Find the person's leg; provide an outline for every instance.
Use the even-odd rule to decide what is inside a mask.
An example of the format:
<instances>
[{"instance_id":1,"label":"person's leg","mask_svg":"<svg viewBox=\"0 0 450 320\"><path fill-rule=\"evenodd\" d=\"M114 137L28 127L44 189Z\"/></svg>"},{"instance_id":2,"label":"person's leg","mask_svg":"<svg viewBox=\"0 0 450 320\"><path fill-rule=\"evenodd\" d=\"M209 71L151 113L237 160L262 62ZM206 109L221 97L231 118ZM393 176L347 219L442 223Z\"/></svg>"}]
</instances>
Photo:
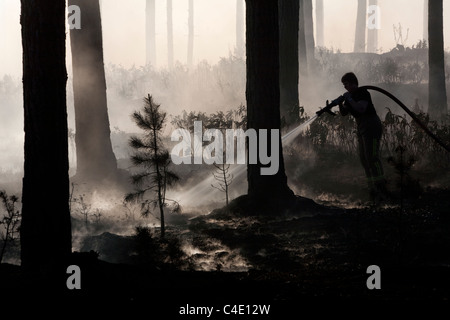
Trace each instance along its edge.
<instances>
[{"instance_id":1,"label":"person's leg","mask_svg":"<svg viewBox=\"0 0 450 320\"><path fill-rule=\"evenodd\" d=\"M366 151L367 147L366 142L363 136L359 134L358 135L358 153L360 160L365 172L367 184L369 192L369 194L372 200L374 199L376 189L374 184L372 180L372 176L369 163L368 156L368 152Z\"/></svg>"},{"instance_id":2,"label":"person's leg","mask_svg":"<svg viewBox=\"0 0 450 320\"><path fill-rule=\"evenodd\" d=\"M387 196L386 181L384 176L384 172L380 157L380 145L381 139L376 136L363 136L363 141L365 156L367 162L368 172L368 178L369 182L372 186L371 195L374 201L386 200Z\"/></svg>"},{"instance_id":3,"label":"person's leg","mask_svg":"<svg viewBox=\"0 0 450 320\"><path fill-rule=\"evenodd\" d=\"M380 148L380 139L376 138L377 137L368 138L367 144L371 144L366 153L368 161L369 168L371 175L372 181L376 184L380 182L380 181L384 181L384 172L380 158L379 152Z\"/></svg>"},{"instance_id":4,"label":"person's leg","mask_svg":"<svg viewBox=\"0 0 450 320\"><path fill-rule=\"evenodd\" d=\"M358 140L358 153L360 161L363 167L367 178L371 177L370 170L367 159L366 150L364 149L366 149L363 137L360 135L357 136Z\"/></svg>"}]
</instances>

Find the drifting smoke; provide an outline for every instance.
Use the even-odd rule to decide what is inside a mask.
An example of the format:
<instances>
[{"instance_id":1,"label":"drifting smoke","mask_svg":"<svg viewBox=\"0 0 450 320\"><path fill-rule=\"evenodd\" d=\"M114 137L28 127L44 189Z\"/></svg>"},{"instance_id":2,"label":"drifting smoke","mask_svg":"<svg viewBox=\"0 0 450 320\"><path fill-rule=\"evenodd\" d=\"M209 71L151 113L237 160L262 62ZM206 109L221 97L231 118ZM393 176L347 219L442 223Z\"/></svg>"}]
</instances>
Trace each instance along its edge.
<instances>
[{"instance_id":1,"label":"drifting smoke","mask_svg":"<svg viewBox=\"0 0 450 320\"><path fill-rule=\"evenodd\" d=\"M209 113L232 110L245 104L246 64L244 57L234 55L234 7L229 6L234 1L196 0L196 10L203 11L207 25L196 24L195 34L194 65L188 67L184 62L185 23L188 19L182 15L183 7L176 5L175 12L175 66L168 70L164 21L157 26L157 65L145 67L144 0L137 4L119 0L103 1L102 14L107 100L113 150L119 168L132 173L136 170L130 163L129 137L139 131L129 115L142 108L143 98L150 94L170 117L164 133L168 136L175 128L170 125L170 118L181 114L183 110ZM326 48L317 48L315 58L311 63L312 71L308 78L300 78L299 89L300 105L310 117L308 121L282 133L285 166L289 186L295 193L322 203L355 209L364 205L361 201L365 194L365 178L359 162L353 159L333 163L333 168L325 167L316 151L304 137L299 141L299 137L316 119L314 115L317 110L344 92L339 78L346 72L355 71L362 85L370 84L386 88L406 104L420 111L427 111L427 50L415 45L423 36L414 36L423 31L417 29L416 13L422 10L422 1L392 1L383 10L383 29L380 33L379 55L346 53L353 45L354 23L351 19L335 19L343 14L348 15L356 6L356 1L343 5L338 1L324 1L327 25L325 35ZM0 171L0 189L5 189L11 194L20 194L23 171L23 103L21 79L20 2L11 0L1 0L0 5L0 29L9 31L2 34L4 41L0 42ZM71 205L73 250L116 250L99 246L101 237L128 236L134 233L136 226L160 227L158 214L141 217L140 204L124 203L124 196L132 187L127 180L122 187L85 188L82 182L72 186ZM182 209L182 214L166 213L166 223L184 236L188 219L209 213L225 204L225 194L212 187L216 182L213 176L214 167L206 165L174 165L174 171L181 176L181 184L167 191L168 198L178 201ZM193 244L192 239L182 239L182 250L195 261L199 270L216 270L219 263L223 271L245 271L251 266L239 253L212 239L201 247ZM67 41L67 105L69 130L69 151L70 177L76 173L75 122L70 41ZM233 178L229 192L230 200L247 193L247 166L243 164L229 167ZM404 51L388 49L394 47L391 27L400 18L405 30L411 27L410 40ZM379 116L383 119L387 107L399 115L404 112L383 96L374 93L372 97ZM442 180L428 182L432 186L443 185L449 180L441 174ZM446 53L447 74L450 74L450 56ZM90 247L85 239L98 235L100 240L91 238ZM399 13L411 12L410 17L399 17ZM9 262L18 263L18 259L13 257ZM447 40L450 28L446 26ZM156 16L166 16L163 11ZM221 221L212 221L217 226ZM342 33L345 38L335 36Z\"/></svg>"},{"instance_id":2,"label":"drifting smoke","mask_svg":"<svg viewBox=\"0 0 450 320\"><path fill-rule=\"evenodd\" d=\"M133 13L124 10L125 2L111 0L103 3L102 7L108 106L113 149L121 169L133 170L129 161L131 151L128 145L128 137L137 130L129 115L142 107L142 99L150 94L170 116L177 116L183 111L200 111L209 113L234 109L245 102L245 60L232 55L234 40L229 40L219 53L211 54L210 49L218 47L211 41L224 38L216 35L224 33L208 27L198 27L198 41L208 44L202 46L196 42L195 53L197 57L195 66L189 68L182 62L176 63L173 69L166 69L165 49L160 52L157 66L144 66L144 16L136 13L146 11L138 6L132 6ZM389 50L394 47L391 27L402 7L409 6L412 17L401 17L405 28L418 25L415 12L422 10L422 1L401 1L383 9L383 22L380 39L386 54L372 55L345 53L352 45L352 40L335 37L336 34L353 34L354 29L353 22L334 19L341 12L348 12L356 8L355 4L343 6L335 1L325 1L326 13L334 16L325 18L330 24L326 26L325 39L327 47L334 49L317 48L314 64L316 72L305 79L300 79L299 92L301 105L310 116L325 105L325 100L331 100L344 93L339 78L346 72L352 70L359 76L361 85L368 84L393 87L393 93L409 106L413 106L417 98L419 107L426 111L427 92L426 59L426 50L398 52ZM19 4L15 1L3 1L0 5L0 22L3 30L12 30L4 34L9 44L0 43L0 52L9 54L0 63L0 173L3 183L15 182L15 190L20 190L21 178L23 167L23 117L22 94L20 76L5 76L5 74L20 74L20 47ZM225 203L224 194L211 187L214 182L210 168L190 166L183 173L183 184L169 191L169 197L179 201L187 212L207 213L212 209ZM298 194L329 200L319 192L311 190L301 181L316 163L316 155L306 148L301 150L285 148L288 155L285 160L291 188ZM92 207L103 212L103 217L123 217L128 210L122 207L123 192L109 189L112 196L103 194L98 189L89 200ZM208 1L199 2L197 9L201 11L210 10L208 20L223 14L223 28L228 27L234 36L234 8L224 10L226 3L214 8L220 1ZM234 177L230 192L230 200L247 192L245 164L231 167ZM67 100L69 128L74 129L74 119L70 46L67 46L68 69ZM381 95L372 94L378 112L382 117L388 107L399 114L403 112ZM75 146L69 136L69 156L72 176L75 171ZM422 32L411 28L409 47L421 38ZM164 30L162 22L158 42L165 48ZM117 24L117 15L123 11L125 23ZM295 134L290 134L283 143L283 147L289 145ZM181 25L188 20L183 16L178 20L174 11L175 22ZM169 134L174 128L168 124L165 133ZM179 35L174 41L179 44L184 42ZM132 28L133 38L128 32L125 24ZM347 31L337 32L345 24ZM140 24L132 22L138 15ZM408 56L414 58L407 61L401 57ZM184 52L184 48L177 50L177 44L175 52ZM410 74L413 66L417 74ZM401 83L399 73L406 81ZM449 65L450 58L447 53L446 60ZM180 54L178 61L185 61ZM157 219L146 224L157 223Z\"/></svg>"}]
</instances>

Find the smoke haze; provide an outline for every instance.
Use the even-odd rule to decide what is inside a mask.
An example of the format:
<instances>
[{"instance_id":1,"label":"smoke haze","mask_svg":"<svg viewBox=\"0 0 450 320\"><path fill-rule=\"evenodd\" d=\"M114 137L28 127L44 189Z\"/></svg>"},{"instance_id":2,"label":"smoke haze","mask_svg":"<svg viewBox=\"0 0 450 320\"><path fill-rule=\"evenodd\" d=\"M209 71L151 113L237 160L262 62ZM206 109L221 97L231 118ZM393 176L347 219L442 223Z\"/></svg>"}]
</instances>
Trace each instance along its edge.
<instances>
[{"instance_id":1,"label":"smoke haze","mask_svg":"<svg viewBox=\"0 0 450 320\"><path fill-rule=\"evenodd\" d=\"M235 14L236 0L195 0L194 5L194 70L187 70L188 18L188 2L183 0L173 0L174 59L176 64L173 71L167 71L167 48L166 1L156 0L156 65L151 68L151 79L145 78L145 71L141 68L145 63L145 0L103 0L101 4L105 67L108 91L108 106L114 150L118 159L127 157L129 150L123 148L117 139L124 139L120 132L135 132L135 126L129 115L140 107L143 99L149 92L169 115L180 114L183 109L200 111L211 113L220 110L229 110L245 103L245 62L226 60L234 53L235 39ZM0 91L0 169L4 171L19 172L23 166L23 118L21 76L21 53L20 2L16 0L0 0L0 79L3 85ZM379 32L379 53L386 52L395 47L393 25L402 25L405 46L412 46L423 38L423 0L378 0L381 13L381 28ZM325 46L336 51L351 52L353 48L357 0L324 0ZM312 92L301 91L301 102L308 112L323 105L324 100L343 92L339 83L331 88L320 81L317 92L327 92L327 98ZM67 32L67 66L69 77L67 89L69 121L69 128L74 128L73 98L71 76L71 63L69 34ZM445 23L450 11L450 0L444 0L444 24L445 48L449 51L450 24ZM71 166L74 167L74 145L69 143Z\"/></svg>"},{"instance_id":2,"label":"smoke haze","mask_svg":"<svg viewBox=\"0 0 450 320\"><path fill-rule=\"evenodd\" d=\"M102 7L105 63L121 64L125 67L145 65L145 0L103 0ZM194 47L194 64L204 60L214 64L222 57L233 51L235 43L235 0L196 0L194 4L194 28L195 32ZM396 46L392 25L402 24L404 39L409 29L406 45L413 45L423 38L423 0L378 0L381 13L381 28L379 32L379 50L385 52ZM15 0L1 0L0 5L0 30L2 30L0 41L0 74L9 74L20 78L21 69L20 2ZM356 18L356 1L348 0L324 0L325 46L346 52L353 51L354 29ZM188 2L183 0L173 0L174 60L185 64L187 57L187 42ZM157 68L167 67L167 49L165 1L159 0L156 3L156 18ZM444 23L444 33L447 49L450 35L450 25ZM444 0L444 22L450 8L450 0Z\"/></svg>"}]
</instances>

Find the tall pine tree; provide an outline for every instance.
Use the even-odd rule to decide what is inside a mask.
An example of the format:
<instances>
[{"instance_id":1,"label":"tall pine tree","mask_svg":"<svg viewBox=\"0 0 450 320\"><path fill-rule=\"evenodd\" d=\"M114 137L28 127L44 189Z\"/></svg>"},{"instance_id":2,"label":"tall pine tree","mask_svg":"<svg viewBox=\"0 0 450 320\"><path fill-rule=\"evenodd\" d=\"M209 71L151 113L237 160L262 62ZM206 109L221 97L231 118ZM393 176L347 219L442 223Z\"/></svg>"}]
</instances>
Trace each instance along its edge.
<instances>
[{"instance_id":1,"label":"tall pine tree","mask_svg":"<svg viewBox=\"0 0 450 320\"><path fill-rule=\"evenodd\" d=\"M146 64L151 64L154 68L156 65L156 29L155 25L156 23L155 4L155 0L146 0Z\"/></svg>"},{"instance_id":2,"label":"tall pine tree","mask_svg":"<svg viewBox=\"0 0 450 320\"><path fill-rule=\"evenodd\" d=\"M106 83L104 66L102 30L99 0L69 0L69 5L76 5L80 7L81 13L81 29L71 29L70 34L72 57L74 104L76 133L75 137L77 160L77 178L83 181L99 182L116 178L117 171L117 162L112 147L110 136L110 126L107 106Z\"/></svg>"},{"instance_id":3,"label":"tall pine tree","mask_svg":"<svg viewBox=\"0 0 450 320\"><path fill-rule=\"evenodd\" d=\"M193 0L189 0L188 17L188 31L189 29L188 36L188 42L187 63L190 68L191 67L193 66L193 61L194 41L194 2Z\"/></svg>"},{"instance_id":4,"label":"tall pine tree","mask_svg":"<svg viewBox=\"0 0 450 320\"><path fill-rule=\"evenodd\" d=\"M279 50L280 60L280 106L281 116L288 125L290 122L289 115L292 109L299 105L299 95L298 91L299 71L298 42L299 34L299 0L279 0L279 10L280 44Z\"/></svg>"},{"instance_id":5,"label":"tall pine tree","mask_svg":"<svg viewBox=\"0 0 450 320\"><path fill-rule=\"evenodd\" d=\"M366 22L367 0L358 0L357 13L356 24L355 29L355 33L354 52L365 52L366 42Z\"/></svg>"},{"instance_id":6,"label":"tall pine tree","mask_svg":"<svg viewBox=\"0 0 450 320\"><path fill-rule=\"evenodd\" d=\"M244 31L245 27L244 18L244 0L236 0L236 46L235 50L236 52L236 56L240 58L243 58L245 50L245 46Z\"/></svg>"},{"instance_id":7,"label":"tall pine tree","mask_svg":"<svg viewBox=\"0 0 450 320\"><path fill-rule=\"evenodd\" d=\"M429 53L429 104L428 111L431 118L437 120L443 119L443 115L447 113L447 99L445 79L444 43L443 28L443 0L428 0L428 7L429 16L428 21Z\"/></svg>"},{"instance_id":8,"label":"tall pine tree","mask_svg":"<svg viewBox=\"0 0 450 320\"><path fill-rule=\"evenodd\" d=\"M279 69L279 33L278 0L261 1L257 0L246 0L246 26L247 80L246 89L248 124L248 128L254 128L257 132L261 129L268 129L269 133L264 142L268 146L267 150L271 150L270 137L270 129L280 129L280 102ZM279 163L278 173L271 175L262 175L260 170L263 166L258 159L258 164L247 164L248 190L249 200L261 209L274 210L294 197L293 192L289 189L285 172L281 141L281 135L279 141L279 147L276 151ZM258 135L258 142L265 137Z\"/></svg>"},{"instance_id":9,"label":"tall pine tree","mask_svg":"<svg viewBox=\"0 0 450 320\"><path fill-rule=\"evenodd\" d=\"M66 271L56 268L71 254L71 225L69 208L68 137L66 98L67 75L65 62L66 50L65 44L66 10L65 0L47 0L33 1L21 0L21 15L23 58L23 86L25 143L24 154L25 158L22 199L21 248L21 262L24 269L35 271L46 270L52 274L56 271Z\"/></svg>"},{"instance_id":10,"label":"tall pine tree","mask_svg":"<svg viewBox=\"0 0 450 320\"><path fill-rule=\"evenodd\" d=\"M174 65L174 57L173 36L173 19L172 4L172 0L167 0L166 15L167 13L167 35L168 55L168 69L172 69Z\"/></svg>"}]
</instances>

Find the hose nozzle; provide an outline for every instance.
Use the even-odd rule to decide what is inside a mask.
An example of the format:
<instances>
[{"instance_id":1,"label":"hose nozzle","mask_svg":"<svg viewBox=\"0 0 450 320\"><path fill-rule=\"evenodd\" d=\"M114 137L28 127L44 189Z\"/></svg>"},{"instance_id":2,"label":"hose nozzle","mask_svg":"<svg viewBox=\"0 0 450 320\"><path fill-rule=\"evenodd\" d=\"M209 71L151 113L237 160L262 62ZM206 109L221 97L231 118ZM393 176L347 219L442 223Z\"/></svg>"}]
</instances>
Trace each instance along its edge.
<instances>
[{"instance_id":1,"label":"hose nozzle","mask_svg":"<svg viewBox=\"0 0 450 320\"><path fill-rule=\"evenodd\" d=\"M345 98L343 96L339 96L339 97L331 101L331 103L329 103L328 99L326 102L326 107L323 108L316 112L317 115L320 116L325 112L326 112L334 116L335 115L331 110L333 107L338 105L343 102L344 102Z\"/></svg>"}]
</instances>

